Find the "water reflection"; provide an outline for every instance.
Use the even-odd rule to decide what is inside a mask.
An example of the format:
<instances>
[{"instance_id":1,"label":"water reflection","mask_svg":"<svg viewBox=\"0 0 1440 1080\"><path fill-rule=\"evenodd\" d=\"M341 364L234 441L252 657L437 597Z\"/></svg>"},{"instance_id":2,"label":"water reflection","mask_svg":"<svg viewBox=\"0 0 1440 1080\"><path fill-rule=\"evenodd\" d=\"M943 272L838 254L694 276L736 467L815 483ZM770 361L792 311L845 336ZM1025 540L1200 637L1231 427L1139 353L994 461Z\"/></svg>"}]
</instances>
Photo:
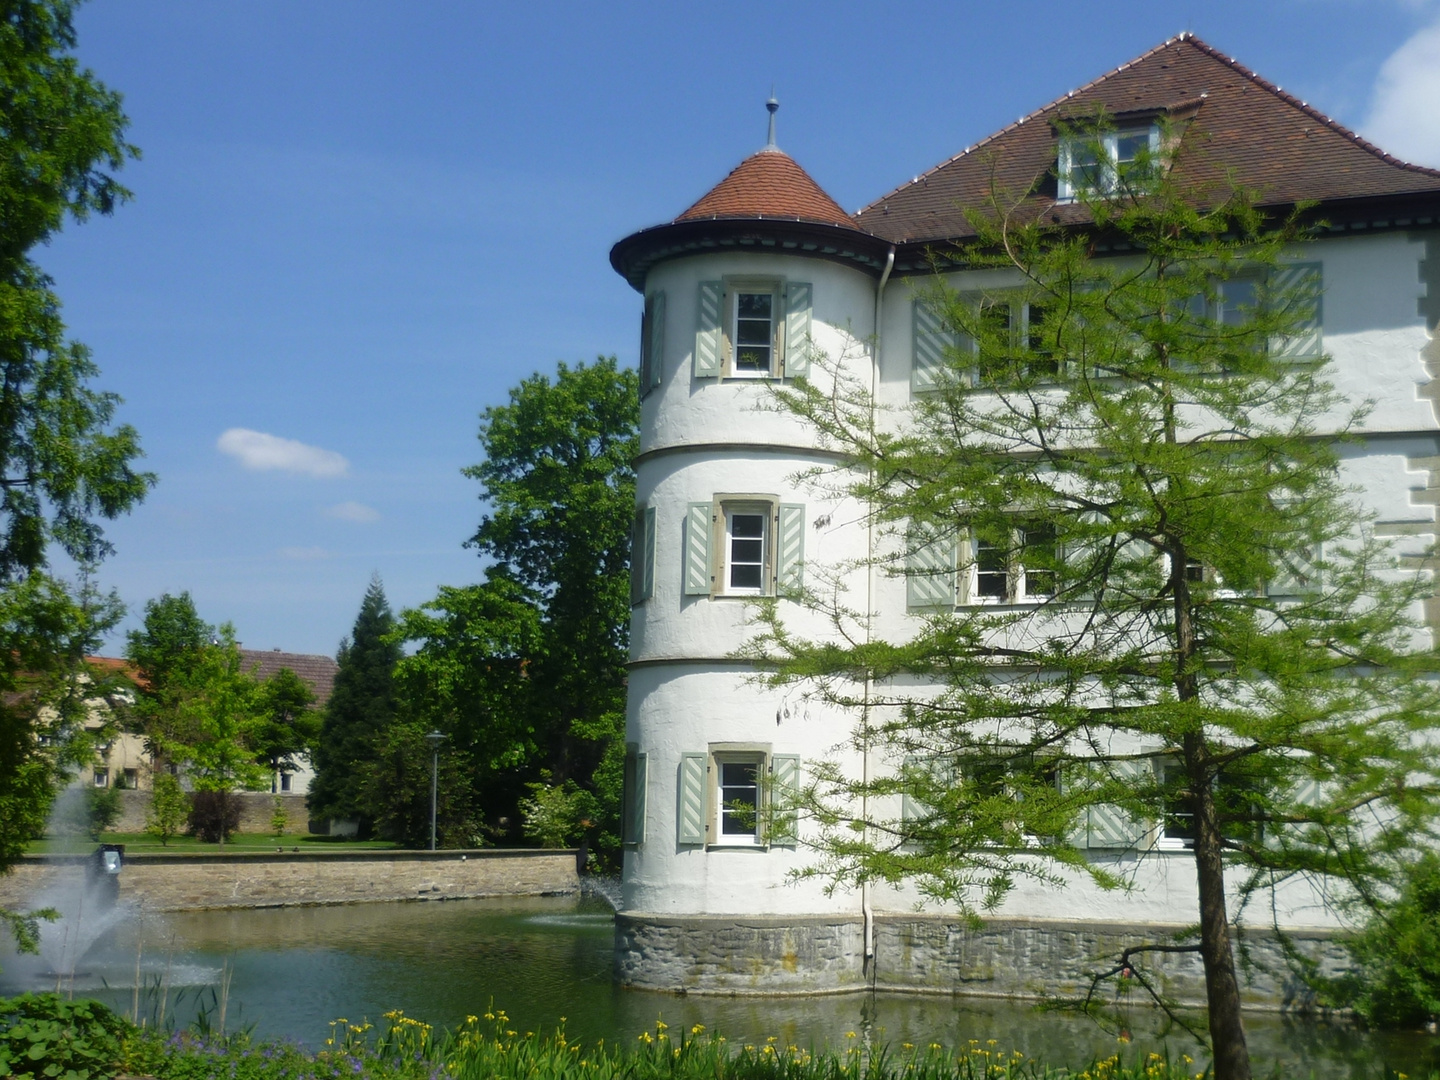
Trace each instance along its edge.
<instances>
[{"instance_id":1,"label":"water reflection","mask_svg":"<svg viewBox=\"0 0 1440 1080\"><path fill-rule=\"evenodd\" d=\"M218 983L223 968L231 969L228 1023L254 1026L258 1035L289 1037L317 1045L334 1017L375 1020L393 1008L447 1026L494 1003L506 1009L517 1029L550 1031L563 1017L571 1037L629 1041L661 1017L675 1029L700 1024L740 1041L762 1041L768 1034L801 1046L848 1045L851 1030L857 1042L962 1045L972 1038L1063 1064L1080 1064L1127 1047L1086 1019L1037 1012L1026 1005L957 998L887 994L776 998L676 996L620 990L611 981L612 922L608 908L596 900L519 899L184 913L127 923L106 935L72 980L75 992L100 996L128 1015L133 1003L138 948L142 985L167 980L172 990ZM1381 1065L1411 1073L1440 1064L1436 1039L1419 1034L1364 1035L1347 1027L1320 1025L1269 1016L1253 1016L1247 1025L1261 1074L1280 1068L1336 1077L1377 1076ZM1125 1017L1134 1050L1196 1051L1184 1033L1165 1033L1155 1012L1136 1006ZM0 993L27 988L27 976L12 956L4 956ZM180 1023L193 1016L195 994L181 1002Z\"/></svg>"}]
</instances>

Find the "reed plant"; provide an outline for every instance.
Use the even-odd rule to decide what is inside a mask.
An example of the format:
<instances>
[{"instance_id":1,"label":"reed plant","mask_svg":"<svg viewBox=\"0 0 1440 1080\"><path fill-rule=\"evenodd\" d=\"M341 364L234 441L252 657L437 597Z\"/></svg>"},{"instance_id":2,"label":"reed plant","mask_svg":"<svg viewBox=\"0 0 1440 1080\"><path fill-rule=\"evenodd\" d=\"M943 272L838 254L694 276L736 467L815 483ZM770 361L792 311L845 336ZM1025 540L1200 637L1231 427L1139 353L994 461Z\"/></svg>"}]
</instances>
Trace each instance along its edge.
<instances>
[{"instance_id":1,"label":"reed plant","mask_svg":"<svg viewBox=\"0 0 1440 1080\"><path fill-rule=\"evenodd\" d=\"M853 1031L842 1048L821 1051L784 1042L775 1037L753 1043L735 1043L698 1025L678 1032L660 1021L633 1040L584 1044L567 1036L563 1023L550 1035L516 1029L504 1011L493 1007L480 1016L468 1016L454 1030L439 1029L397 1011L385 1014L381 1028L344 1019L333 1021L324 1045L311 1053L293 1044L256 1042L247 1034L146 1033L137 1036L129 1066L162 1080L498 1080L1198 1080L1206 1080L1207 1072L1188 1057L1168 1058L1158 1054L1109 1057L1079 1069L1052 1066L989 1042L947 1048L938 1043L867 1048Z\"/></svg>"}]
</instances>

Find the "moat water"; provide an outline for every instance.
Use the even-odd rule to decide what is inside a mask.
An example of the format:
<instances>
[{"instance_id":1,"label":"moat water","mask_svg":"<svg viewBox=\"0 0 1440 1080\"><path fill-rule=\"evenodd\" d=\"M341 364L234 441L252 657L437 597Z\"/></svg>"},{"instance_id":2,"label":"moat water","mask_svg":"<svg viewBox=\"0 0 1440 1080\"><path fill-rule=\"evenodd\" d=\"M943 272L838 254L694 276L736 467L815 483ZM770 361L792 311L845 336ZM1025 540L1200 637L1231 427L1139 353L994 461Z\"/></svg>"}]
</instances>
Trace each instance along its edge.
<instances>
[{"instance_id":1,"label":"moat water","mask_svg":"<svg viewBox=\"0 0 1440 1080\"><path fill-rule=\"evenodd\" d=\"M893 994L776 998L676 996L621 989L611 981L612 917L600 899L535 898L184 913L124 920L108 928L71 970L57 972L11 952L0 953L0 995L42 987L102 998L122 1013L154 1016L163 995L168 1019L186 1025L203 1006L215 1017L223 995L227 1028L250 1027L260 1037L284 1037L320 1046L334 1018L376 1021L393 1008L438 1025L452 1025L494 1003L507 1011L516 1030L550 1032L562 1020L571 1038L627 1042L660 1019L675 1029L701 1024L736 1041L761 1042L772 1034L784 1043L815 1047L938 1042L961 1046L972 1038L1059 1064L1078 1065L1117 1052L1199 1053L1183 1032L1165 1032L1154 1010L1133 1006L1121 1017L1126 1042L1082 1016L1040 1012L1024 1004ZM1378 1077L1384 1067L1414 1075L1440 1066L1440 1038L1419 1033L1363 1033L1350 1026L1255 1014L1247 1022L1258 1075ZM137 954L142 992L136 993Z\"/></svg>"}]
</instances>

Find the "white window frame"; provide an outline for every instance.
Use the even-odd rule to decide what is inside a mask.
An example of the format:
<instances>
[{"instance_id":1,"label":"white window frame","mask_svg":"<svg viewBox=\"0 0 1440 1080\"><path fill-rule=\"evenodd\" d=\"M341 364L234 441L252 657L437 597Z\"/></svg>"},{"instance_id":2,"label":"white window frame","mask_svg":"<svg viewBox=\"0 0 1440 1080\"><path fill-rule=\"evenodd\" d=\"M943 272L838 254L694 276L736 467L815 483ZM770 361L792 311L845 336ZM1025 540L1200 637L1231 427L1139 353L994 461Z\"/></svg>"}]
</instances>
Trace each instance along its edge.
<instances>
[{"instance_id":1,"label":"white window frame","mask_svg":"<svg viewBox=\"0 0 1440 1080\"><path fill-rule=\"evenodd\" d=\"M1099 134L1098 140L1104 151L1106 160L1096 163L1100 173L1100 185L1088 194L1108 197L1117 187L1119 176L1119 143L1122 138L1145 132L1148 136L1149 151L1153 160L1160 154L1160 132L1158 124L1154 120L1121 125L1112 130ZM1059 139L1057 167L1057 194L1059 202L1074 202L1086 191L1071 180L1076 166L1073 159L1077 148L1097 141L1094 135L1064 134Z\"/></svg>"},{"instance_id":2,"label":"white window frame","mask_svg":"<svg viewBox=\"0 0 1440 1080\"><path fill-rule=\"evenodd\" d=\"M1194 833L1194 815L1193 808L1188 810L1171 810L1163 799L1156 815L1154 848L1159 851L1177 851L1184 852L1194 850L1194 836L1169 835L1167 829L1168 818L1185 818L1190 820L1189 832ZM1162 789L1168 786L1170 775L1184 772L1182 764L1173 758L1159 758L1153 763Z\"/></svg>"},{"instance_id":3,"label":"white window frame","mask_svg":"<svg viewBox=\"0 0 1440 1080\"><path fill-rule=\"evenodd\" d=\"M766 279L735 278L725 280L725 307L722 325L724 340L724 361L722 373L726 379L760 380L780 378L784 368L785 323L785 298L784 283L779 279ZM769 295L771 299L770 332L770 363L764 370L742 369L738 366L739 342L739 299L742 294L751 295Z\"/></svg>"},{"instance_id":4,"label":"white window frame","mask_svg":"<svg viewBox=\"0 0 1440 1080\"><path fill-rule=\"evenodd\" d=\"M771 764L771 749L768 745L719 743L708 747L707 792L707 848L768 849L769 843L765 828L765 818L769 800L769 771ZM722 773L725 765L752 766L755 770L755 818L752 832L726 834L723 830L727 812L723 804Z\"/></svg>"},{"instance_id":5,"label":"white window frame","mask_svg":"<svg viewBox=\"0 0 1440 1080\"><path fill-rule=\"evenodd\" d=\"M108 767L94 767L92 777L92 786L99 788L104 788L109 786L109 771Z\"/></svg>"},{"instance_id":6,"label":"white window frame","mask_svg":"<svg viewBox=\"0 0 1440 1080\"><path fill-rule=\"evenodd\" d=\"M772 596L775 592L775 518L778 511L778 501L774 496L756 495L724 495L716 497L713 518L715 525L714 550L717 554L714 560L716 570L714 595L749 598ZM729 582L732 565L732 518L737 515L758 515L762 521L761 552L761 585L757 588L735 587Z\"/></svg>"},{"instance_id":7,"label":"white window frame","mask_svg":"<svg viewBox=\"0 0 1440 1080\"><path fill-rule=\"evenodd\" d=\"M966 550L961 554L965 561L960 577L961 591L960 606L992 606L1045 603L1055 597L1055 571L1039 571L1050 575L1050 590L1043 593L1030 593L1028 573L1020 554L1025 546L1023 542L1026 524L1023 520L1016 522L1011 529L1012 551L1008 552L1003 571L1006 587L1005 596L986 596L980 594L980 542L974 530L970 528L966 535ZM1060 554L1058 537L1052 537L1049 542L1055 546L1057 562Z\"/></svg>"}]
</instances>

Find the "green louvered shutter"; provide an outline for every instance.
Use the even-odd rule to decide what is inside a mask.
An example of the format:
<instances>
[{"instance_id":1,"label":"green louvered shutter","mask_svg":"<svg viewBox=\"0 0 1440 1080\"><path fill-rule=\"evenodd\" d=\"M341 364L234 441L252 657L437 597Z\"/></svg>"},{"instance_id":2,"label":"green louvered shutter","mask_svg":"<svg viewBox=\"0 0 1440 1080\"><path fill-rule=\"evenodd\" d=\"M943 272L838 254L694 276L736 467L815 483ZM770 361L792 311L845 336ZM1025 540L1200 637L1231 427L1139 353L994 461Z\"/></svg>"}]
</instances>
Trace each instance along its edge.
<instances>
[{"instance_id":1,"label":"green louvered shutter","mask_svg":"<svg viewBox=\"0 0 1440 1080\"><path fill-rule=\"evenodd\" d=\"M798 842L798 814L793 804L799 792L800 776L800 757L796 755L772 755L771 760L771 806L777 805L782 808L772 815L769 842L774 845L793 846Z\"/></svg>"},{"instance_id":2,"label":"green louvered shutter","mask_svg":"<svg viewBox=\"0 0 1440 1080\"><path fill-rule=\"evenodd\" d=\"M909 790L903 790L901 804L901 819L904 824L921 820L929 814L929 807L911 794ZM902 773L912 773L921 768L924 759L916 756L908 756L903 760Z\"/></svg>"},{"instance_id":3,"label":"green louvered shutter","mask_svg":"<svg viewBox=\"0 0 1440 1080\"><path fill-rule=\"evenodd\" d=\"M777 595L795 597L801 594L804 553L805 508L803 504L780 504L777 513L777 564L776 587Z\"/></svg>"},{"instance_id":4,"label":"green louvered shutter","mask_svg":"<svg viewBox=\"0 0 1440 1080\"><path fill-rule=\"evenodd\" d=\"M1315 359L1323 354L1322 315L1323 285L1322 264L1318 262L1285 263L1272 269L1268 284L1273 293L1286 296L1291 302L1309 309L1306 318L1295 334L1276 338L1271 344L1271 353L1281 359Z\"/></svg>"},{"instance_id":5,"label":"green louvered shutter","mask_svg":"<svg viewBox=\"0 0 1440 1080\"><path fill-rule=\"evenodd\" d=\"M641 318L640 341L639 394L642 401L651 387L651 343L652 297L645 297Z\"/></svg>"},{"instance_id":6,"label":"green louvered shutter","mask_svg":"<svg viewBox=\"0 0 1440 1080\"><path fill-rule=\"evenodd\" d=\"M630 601L633 606L643 601L650 595L646 587L647 574L653 576L653 571L648 565L652 560L650 554L653 550L653 544L647 544L646 537L647 521L653 521L653 511L646 507L637 507L632 527L630 570Z\"/></svg>"},{"instance_id":7,"label":"green louvered shutter","mask_svg":"<svg viewBox=\"0 0 1440 1080\"><path fill-rule=\"evenodd\" d=\"M914 529L910 532L906 582L907 592L907 608L952 608L956 602L956 571L958 560L958 536L953 530L942 532L925 529Z\"/></svg>"},{"instance_id":8,"label":"green louvered shutter","mask_svg":"<svg viewBox=\"0 0 1440 1080\"><path fill-rule=\"evenodd\" d=\"M666 295L662 290L648 298L647 305L650 309L647 343L647 354L648 362L642 372L642 378L646 380L642 388L646 392L660 385L663 375L666 308Z\"/></svg>"},{"instance_id":9,"label":"green louvered shutter","mask_svg":"<svg viewBox=\"0 0 1440 1080\"><path fill-rule=\"evenodd\" d=\"M684 543L684 595L710 595L712 588L712 574L710 552L712 517L712 503L690 503L687 509Z\"/></svg>"},{"instance_id":10,"label":"green louvered shutter","mask_svg":"<svg viewBox=\"0 0 1440 1080\"><path fill-rule=\"evenodd\" d=\"M1322 545L1316 544L1309 551L1288 553L1280 559L1276 574L1266 585L1266 595L1276 597L1298 597L1319 593L1321 586L1320 564L1322 557Z\"/></svg>"},{"instance_id":11,"label":"green louvered shutter","mask_svg":"<svg viewBox=\"0 0 1440 1080\"><path fill-rule=\"evenodd\" d=\"M785 335L784 374L788 377L809 376L813 285L809 283L791 282L785 287Z\"/></svg>"},{"instance_id":12,"label":"green louvered shutter","mask_svg":"<svg viewBox=\"0 0 1440 1080\"><path fill-rule=\"evenodd\" d=\"M1120 849L1131 850L1141 846L1148 828L1148 823L1137 819L1125 810L1112 804L1093 804L1088 809L1087 845L1092 848ZM1118 779L1132 777L1138 782L1149 782L1154 768L1149 760L1137 760L1118 760L1111 763L1110 768Z\"/></svg>"},{"instance_id":13,"label":"green louvered shutter","mask_svg":"<svg viewBox=\"0 0 1440 1080\"><path fill-rule=\"evenodd\" d=\"M707 755L703 753L682 753L679 764L677 790L677 843L684 845L698 845L706 842Z\"/></svg>"},{"instance_id":14,"label":"green louvered shutter","mask_svg":"<svg viewBox=\"0 0 1440 1080\"><path fill-rule=\"evenodd\" d=\"M646 600L653 596L656 552L656 511L654 507L646 507L644 514L642 540L643 560L644 558L641 588L642 592L641 599Z\"/></svg>"},{"instance_id":15,"label":"green louvered shutter","mask_svg":"<svg viewBox=\"0 0 1440 1080\"><path fill-rule=\"evenodd\" d=\"M911 391L917 393L932 391L937 388L945 359L945 336L940 318L926 297L918 297L913 301Z\"/></svg>"},{"instance_id":16,"label":"green louvered shutter","mask_svg":"<svg viewBox=\"0 0 1440 1080\"><path fill-rule=\"evenodd\" d=\"M645 838L647 771L648 755L639 752L634 744L629 744L626 751L624 778L622 837L625 844L634 845L643 843Z\"/></svg>"},{"instance_id":17,"label":"green louvered shutter","mask_svg":"<svg viewBox=\"0 0 1440 1080\"><path fill-rule=\"evenodd\" d=\"M694 354L694 375L698 378L718 378L721 372L722 343L721 338L722 306L724 292L723 283L718 281L708 281L699 283L697 314L697 327Z\"/></svg>"}]
</instances>

